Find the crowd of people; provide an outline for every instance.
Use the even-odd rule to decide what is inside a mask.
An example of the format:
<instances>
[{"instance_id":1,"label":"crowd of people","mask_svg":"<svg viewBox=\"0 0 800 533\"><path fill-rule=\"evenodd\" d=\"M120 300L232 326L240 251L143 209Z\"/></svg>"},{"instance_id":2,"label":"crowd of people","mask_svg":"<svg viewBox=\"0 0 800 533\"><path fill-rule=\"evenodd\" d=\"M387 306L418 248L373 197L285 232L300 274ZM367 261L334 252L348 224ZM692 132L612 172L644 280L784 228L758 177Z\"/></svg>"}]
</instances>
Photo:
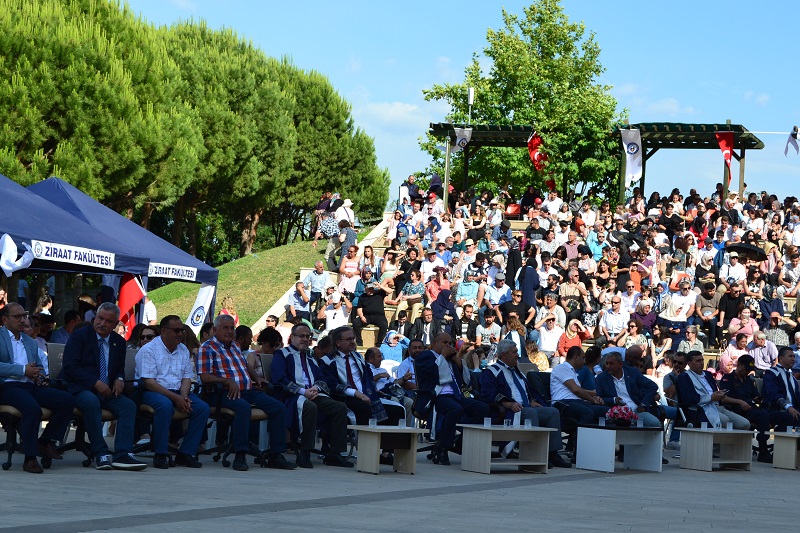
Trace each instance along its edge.
<instances>
[{"instance_id":1,"label":"crowd of people","mask_svg":"<svg viewBox=\"0 0 800 533\"><path fill-rule=\"evenodd\" d=\"M781 201L766 192L723 198L721 185L709 196L652 193L646 201L638 189L615 209L606 201L563 199L555 192L530 187L517 199L507 186L493 193L454 192L445 206L440 185L422 192L409 177L404 197L388 226L385 246L358 246L351 201L321 205L315 240L328 239L325 256L295 288L287 306L286 321L271 315L255 340L249 327L239 325L233 301L222 302L223 311L196 336L174 315L136 327L130 346L138 348L135 377L146 392L141 399L156 410L151 427L136 429L135 410L122 393L118 355L120 336L113 331L120 311L111 303L66 314L63 328L42 333L43 310L31 316L16 302L4 306L0 348L0 403L25 403L25 470L37 471L36 456L59 458L54 443L71 416L58 412L40 437L33 405L76 405L91 419L104 407L117 414L116 451L108 453L96 419L86 426L97 468L144 468L129 449L146 430L152 432L157 469L168 466L169 443L179 444L177 464L198 468L212 389L234 416L229 431L235 470L246 470L251 439L250 414L253 405L269 415L269 448L264 464L274 468L310 468L318 429L324 437L324 465L353 466L343 457L348 411L358 424L430 421L434 463L449 465L449 452L459 451L456 423L511 420L560 429L564 418L591 425L612 406L627 406L649 427L677 417L678 405L695 421L758 430L759 460L772 461L766 442L769 428L782 429L800 419L797 357L800 327L786 303L795 301L800 280L800 204L792 196ZM67 386L43 392L47 371L38 339L66 342L60 379ZM554 432L549 459L551 466L570 466L562 457L560 432ZM523 373L530 369L547 375L550 385L538 390ZM187 420L177 433L171 423L173 412L185 413ZM375 342L365 346L363 331L375 325ZM297 461L286 461L287 429ZM513 231L509 213L523 221L526 228ZM711 367L704 366L708 350L720 354ZM679 431L672 431L668 447L679 448ZM500 455L514 457L513 447L501 446ZM381 462L392 463L391 450L383 450ZM200 384L205 394L196 395L193 384ZM764 381L759 391L753 377Z\"/></svg>"}]
</instances>

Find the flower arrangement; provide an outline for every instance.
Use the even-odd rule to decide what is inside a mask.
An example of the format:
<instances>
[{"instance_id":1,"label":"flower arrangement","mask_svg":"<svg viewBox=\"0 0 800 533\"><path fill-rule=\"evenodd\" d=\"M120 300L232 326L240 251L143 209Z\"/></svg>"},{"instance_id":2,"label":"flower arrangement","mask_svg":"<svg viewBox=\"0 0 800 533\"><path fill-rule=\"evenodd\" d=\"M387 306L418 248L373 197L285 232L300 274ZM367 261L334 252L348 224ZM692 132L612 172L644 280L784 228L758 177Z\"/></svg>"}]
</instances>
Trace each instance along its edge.
<instances>
[{"instance_id":1,"label":"flower arrangement","mask_svg":"<svg viewBox=\"0 0 800 533\"><path fill-rule=\"evenodd\" d=\"M613 406L606 414L606 419L618 425L630 425L633 421L638 420L638 416L636 413L626 406Z\"/></svg>"}]
</instances>

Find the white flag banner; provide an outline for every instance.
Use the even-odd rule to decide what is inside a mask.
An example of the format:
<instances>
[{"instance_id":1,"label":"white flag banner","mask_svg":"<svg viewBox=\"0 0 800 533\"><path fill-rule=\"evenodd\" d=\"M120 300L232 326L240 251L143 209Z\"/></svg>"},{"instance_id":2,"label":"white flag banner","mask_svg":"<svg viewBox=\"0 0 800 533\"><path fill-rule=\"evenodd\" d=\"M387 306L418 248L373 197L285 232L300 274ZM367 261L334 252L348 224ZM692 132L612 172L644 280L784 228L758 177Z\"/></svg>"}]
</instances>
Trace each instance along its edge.
<instances>
[{"instance_id":1,"label":"white flag banner","mask_svg":"<svg viewBox=\"0 0 800 533\"><path fill-rule=\"evenodd\" d=\"M34 255L31 251L31 247L26 243L21 243L26 250L18 259L19 252L17 245L8 234L3 234L0 240L0 268L7 277L11 276L13 272L28 268L34 259Z\"/></svg>"},{"instance_id":2,"label":"white flag banner","mask_svg":"<svg viewBox=\"0 0 800 533\"><path fill-rule=\"evenodd\" d=\"M642 148L640 131L637 129L621 129L622 142L626 157L626 167L625 184L626 188L632 187L633 183L641 179L642 175Z\"/></svg>"},{"instance_id":3,"label":"white flag banner","mask_svg":"<svg viewBox=\"0 0 800 533\"><path fill-rule=\"evenodd\" d=\"M800 153L800 148L798 145L797 136L798 138L798 126L794 126L788 137L784 152L784 155L787 156L790 144L795 150L796 154Z\"/></svg>"},{"instance_id":4,"label":"white flag banner","mask_svg":"<svg viewBox=\"0 0 800 533\"><path fill-rule=\"evenodd\" d=\"M203 324L210 309L215 292L215 285L203 284L200 289L190 315L186 322L197 336Z\"/></svg>"},{"instance_id":5,"label":"white flag banner","mask_svg":"<svg viewBox=\"0 0 800 533\"><path fill-rule=\"evenodd\" d=\"M451 149L451 153L455 153L461 151L470 141L472 132L472 128L454 128L456 136L456 140L455 144Z\"/></svg>"}]
</instances>

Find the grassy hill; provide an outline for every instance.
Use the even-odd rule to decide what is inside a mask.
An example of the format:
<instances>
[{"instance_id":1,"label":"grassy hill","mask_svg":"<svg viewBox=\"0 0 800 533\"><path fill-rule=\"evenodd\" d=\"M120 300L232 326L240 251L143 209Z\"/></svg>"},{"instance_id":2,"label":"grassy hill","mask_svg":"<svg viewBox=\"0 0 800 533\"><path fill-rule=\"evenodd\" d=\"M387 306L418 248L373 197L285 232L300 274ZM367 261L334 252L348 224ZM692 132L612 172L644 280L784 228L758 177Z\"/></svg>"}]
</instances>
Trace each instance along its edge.
<instances>
[{"instance_id":1,"label":"grassy hill","mask_svg":"<svg viewBox=\"0 0 800 533\"><path fill-rule=\"evenodd\" d=\"M250 325L257 321L284 293L297 278L300 268L305 267L312 267L316 260L322 258L326 242L322 241L317 251L307 241L287 245L239 259L221 266L217 294L217 312L222 298L229 295L234 299L241 324ZM149 292L149 296L157 308L159 317L175 314L186 320L191 310L200 286L194 283L174 282L166 286Z\"/></svg>"}]
</instances>

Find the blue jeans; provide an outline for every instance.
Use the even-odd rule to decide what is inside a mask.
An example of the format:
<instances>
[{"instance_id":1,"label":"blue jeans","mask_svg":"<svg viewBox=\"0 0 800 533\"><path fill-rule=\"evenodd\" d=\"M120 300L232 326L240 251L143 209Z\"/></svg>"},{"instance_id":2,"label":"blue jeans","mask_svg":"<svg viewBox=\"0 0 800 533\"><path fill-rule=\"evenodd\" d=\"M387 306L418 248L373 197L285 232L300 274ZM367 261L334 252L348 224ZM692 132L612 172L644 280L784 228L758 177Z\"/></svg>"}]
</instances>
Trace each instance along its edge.
<instances>
[{"instance_id":1,"label":"blue jeans","mask_svg":"<svg viewBox=\"0 0 800 533\"><path fill-rule=\"evenodd\" d=\"M256 408L260 409L266 413L269 419L268 427L269 439L269 454L283 453L286 449L286 437L285 404L257 389L241 390L241 398L231 401L223 391L221 407L235 411L232 427L233 439L233 444L235 452L244 452L250 450L249 436L250 428L251 404Z\"/></svg>"},{"instance_id":2,"label":"blue jeans","mask_svg":"<svg viewBox=\"0 0 800 533\"><path fill-rule=\"evenodd\" d=\"M153 407L155 411L153 421L153 431L152 440L155 454L168 454L169 430L175 410L172 401L161 393L150 391L144 391L142 403ZM188 416L188 429L184 435L180 450L184 454L194 456L197 452L209 414L209 406L193 393L189 393L189 397L192 402L192 410Z\"/></svg>"},{"instance_id":3,"label":"blue jeans","mask_svg":"<svg viewBox=\"0 0 800 533\"><path fill-rule=\"evenodd\" d=\"M117 418L115 437L115 451L116 457L129 453L132 449L136 406L132 400L125 396L102 398L92 391L85 390L75 395L76 407L82 411L86 432L92 447L92 452L96 456L109 454L108 447L102 433L103 422L102 417L102 408L111 411Z\"/></svg>"}]
</instances>

